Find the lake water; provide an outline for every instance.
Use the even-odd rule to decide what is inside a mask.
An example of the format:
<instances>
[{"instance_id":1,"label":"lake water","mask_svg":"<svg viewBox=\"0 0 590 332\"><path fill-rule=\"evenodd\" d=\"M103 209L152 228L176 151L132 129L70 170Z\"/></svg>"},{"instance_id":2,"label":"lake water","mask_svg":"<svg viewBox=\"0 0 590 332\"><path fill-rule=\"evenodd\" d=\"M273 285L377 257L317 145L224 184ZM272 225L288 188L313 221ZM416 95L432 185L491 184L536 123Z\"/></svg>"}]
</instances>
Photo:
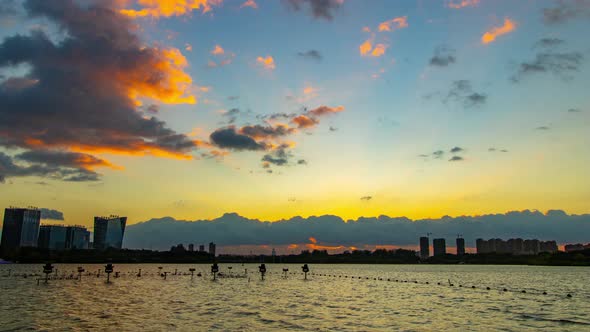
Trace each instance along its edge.
<instances>
[{"instance_id":1,"label":"lake water","mask_svg":"<svg viewBox=\"0 0 590 332\"><path fill-rule=\"evenodd\" d=\"M110 331L203 331L214 330L237 331L431 331L438 330L461 331L590 331L590 267L483 266L465 265L311 265L308 280L303 280L301 265L267 264L267 276L262 282L255 264L220 264L220 272L236 274L248 271L249 278L222 278L212 281L209 265L115 264L115 270L120 272L120 278L111 277L112 283L106 285L104 272L96 278L96 270L104 271L103 265L84 265L85 270L94 272L92 276L83 275L82 280L53 280L37 285L36 277L22 278L23 273L41 273L42 265L0 265L0 331L20 330L71 331L93 330ZM78 265L57 265L57 277L74 272ZM168 275L166 280L158 276L158 266L172 273L177 269L178 275ZM202 273L202 277L183 275L191 267ZM285 279L281 268L288 268L290 273ZM142 278L136 276L138 269L142 269Z\"/></svg>"}]
</instances>

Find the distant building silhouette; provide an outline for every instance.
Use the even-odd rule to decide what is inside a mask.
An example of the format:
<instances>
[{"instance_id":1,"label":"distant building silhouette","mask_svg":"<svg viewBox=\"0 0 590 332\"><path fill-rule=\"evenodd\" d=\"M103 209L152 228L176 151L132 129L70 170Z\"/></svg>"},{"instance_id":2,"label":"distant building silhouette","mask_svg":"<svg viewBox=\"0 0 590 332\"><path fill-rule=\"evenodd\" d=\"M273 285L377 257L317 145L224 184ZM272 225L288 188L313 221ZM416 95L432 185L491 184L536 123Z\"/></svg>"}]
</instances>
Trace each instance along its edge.
<instances>
[{"instance_id":1,"label":"distant building silhouette","mask_svg":"<svg viewBox=\"0 0 590 332\"><path fill-rule=\"evenodd\" d=\"M429 257L430 256L429 243L429 237L420 237L420 258L425 259Z\"/></svg>"},{"instance_id":2,"label":"distant building silhouette","mask_svg":"<svg viewBox=\"0 0 590 332\"><path fill-rule=\"evenodd\" d=\"M201 244L200 246L199 244L199 252L205 252L205 246Z\"/></svg>"},{"instance_id":3,"label":"distant building silhouette","mask_svg":"<svg viewBox=\"0 0 590 332\"><path fill-rule=\"evenodd\" d=\"M540 241L536 239L526 240L518 238L505 241L499 238L486 240L480 238L476 240L476 248L478 254L491 253L509 254L518 255L535 255L542 252L554 253L558 251L558 247L556 241Z\"/></svg>"},{"instance_id":4,"label":"distant building silhouette","mask_svg":"<svg viewBox=\"0 0 590 332\"><path fill-rule=\"evenodd\" d=\"M188 251L190 252L194 252L194 243L193 245L192 243L188 245Z\"/></svg>"},{"instance_id":5,"label":"distant building silhouette","mask_svg":"<svg viewBox=\"0 0 590 332\"><path fill-rule=\"evenodd\" d=\"M1 246L3 251L12 250L22 247L36 247L38 238L41 212L39 209L33 208L17 208L11 207L5 209L1 241Z\"/></svg>"},{"instance_id":6,"label":"distant building silhouette","mask_svg":"<svg viewBox=\"0 0 590 332\"><path fill-rule=\"evenodd\" d=\"M438 256L445 255L446 253L446 246L445 239L443 238L433 239L433 254L434 256Z\"/></svg>"},{"instance_id":7,"label":"distant building silhouette","mask_svg":"<svg viewBox=\"0 0 590 332\"><path fill-rule=\"evenodd\" d=\"M175 246L172 246L170 250L170 251L176 253L182 253L186 252L186 249L185 249L183 244L179 244Z\"/></svg>"},{"instance_id":8,"label":"distant building silhouette","mask_svg":"<svg viewBox=\"0 0 590 332\"><path fill-rule=\"evenodd\" d=\"M572 252L585 250L589 250L590 248L590 243L584 245L579 243L577 244L569 244L564 246L565 251L568 252Z\"/></svg>"},{"instance_id":9,"label":"distant building silhouette","mask_svg":"<svg viewBox=\"0 0 590 332\"><path fill-rule=\"evenodd\" d=\"M123 240L127 217L112 216L108 217L94 217L94 248L102 250L104 249L111 248L121 249Z\"/></svg>"},{"instance_id":10,"label":"distant building silhouette","mask_svg":"<svg viewBox=\"0 0 590 332\"><path fill-rule=\"evenodd\" d=\"M459 256L463 256L465 253L465 241L464 239L459 237L459 238L456 239L456 254Z\"/></svg>"},{"instance_id":11,"label":"distant building silhouette","mask_svg":"<svg viewBox=\"0 0 590 332\"><path fill-rule=\"evenodd\" d=\"M216 256L216 244L212 242L210 243L209 244L209 254L214 255L212 256Z\"/></svg>"}]
</instances>

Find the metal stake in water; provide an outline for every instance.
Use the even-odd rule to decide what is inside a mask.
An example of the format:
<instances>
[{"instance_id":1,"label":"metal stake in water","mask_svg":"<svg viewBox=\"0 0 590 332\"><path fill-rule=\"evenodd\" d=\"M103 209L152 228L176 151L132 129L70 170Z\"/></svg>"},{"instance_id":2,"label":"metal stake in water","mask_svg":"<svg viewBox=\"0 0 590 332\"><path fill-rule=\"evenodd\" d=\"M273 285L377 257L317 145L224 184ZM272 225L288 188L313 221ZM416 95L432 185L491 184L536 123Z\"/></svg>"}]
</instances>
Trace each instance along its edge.
<instances>
[{"instance_id":1,"label":"metal stake in water","mask_svg":"<svg viewBox=\"0 0 590 332\"><path fill-rule=\"evenodd\" d=\"M43 272L45 275L45 283L48 283L49 273L50 275L53 271L54 266L50 263L46 263L43 268Z\"/></svg>"},{"instance_id":2,"label":"metal stake in water","mask_svg":"<svg viewBox=\"0 0 590 332\"><path fill-rule=\"evenodd\" d=\"M82 281L81 280L82 273L86 270L84 268L80 267L77 268L78 276L78 280Z\"/></svg>"},{"instance_id":3,"label":"metal stake in water","mask_svg":"<svg viewBox=\"0 0 590 332\"><path fill-rule=\"evenodd\" d=\"M264 263L262 263L259 267L259 271L261 275L261 280L264 280L264 278L266 271L266 267Z\"/></svg>"},{"instance_id":4,"label":"metal stake in water","mask_svg":"<svg viewBox=\"0 0 590 332\"><path fill-rule=\"evenodd\" d=\"M195 269L196 268L189 268L189 269L191 276L191 280L193 280Z\"/></svg>"},{"instance_id":5,"label":"metal stake in water","mask_svg":"<svg viewBox=\"0 0 590 332\"><path fill-rule=\"evenodd\" d=\"M218 265L216 264L218 263L214 263L211 267L211 272L213 275L213 280L216 280L216 274L218 273L219 269Z\"/></svg>"},{"instance_id":6,"label":"metal stake in water","mask_svg":"<svg viewBox=\"0 0 590 332\"><path fill-rule=\"evenodd\" d=\"M113 271L114 266L110 263L109 263L105 265L105 272L107 275L107 283L110 283L110 275Z\"/></svg>"},{"instance_id":7,"label":"metal stake in water","mask_svg":"<svg viewBox=\"0 0 590 332\"><path fill-rule=\"evenodd\" d=\"M302 271L303 271L305 276L304 279L307 280L307 273L309 272L309 268L307 264L304 264L302 267Z\"/></svg>"}]
</instances>

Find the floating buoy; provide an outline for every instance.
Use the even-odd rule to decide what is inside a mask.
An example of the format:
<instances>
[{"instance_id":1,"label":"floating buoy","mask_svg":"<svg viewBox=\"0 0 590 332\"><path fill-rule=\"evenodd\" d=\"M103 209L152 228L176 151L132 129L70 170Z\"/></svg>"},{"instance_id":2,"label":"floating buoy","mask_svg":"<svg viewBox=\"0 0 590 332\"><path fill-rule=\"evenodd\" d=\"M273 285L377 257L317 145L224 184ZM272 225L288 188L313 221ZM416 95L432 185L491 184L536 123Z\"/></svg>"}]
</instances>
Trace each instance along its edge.
<instances>
[{"instance_id":1,"label":"floating buoy","mask_svg":"<svg viewBox=\"0 0 590 332\"><path fill-rule=\"evenodd\" d=\"M505 292L507 292L507 289L505 288L502 290Z\"/></svg>"},{"instance_id":2,"label":"floating buoy","mask_svg":"<svg viewBox=\"0 0 590 332\"><path fill-rule=\"evenodd\" d=\"M525 293L526 293L526 290L523 290L520 292Z\"/></svg>"},{"instance_id":3,"label":"floating buoy","mask_svg":"<svg viewBox=\"0 0 590 332\"><path fill-rule=\"evenodd\" d=\"M547 291L546 293L545 291L541 294L546 295L547 295Z\"/></svg>"},{"instance_id":4,"label":"floating buoy","mask_svg":"<svg viewBox=\"0 0 590 332\"><path fill-rule=\"evenodd\" d=\"M567 297L570 298L573 296L571 294L567 294Z\"/></svg>"},{"instance_id":5,"label":"floating buoy","mask_svg":"<svg viewBox=\"0 0 590 332\"><path fill-rule=\"evenodd\" d=\"M490 290L490 287L486 287L486 290Z\"/></svg>"}]
</instances>

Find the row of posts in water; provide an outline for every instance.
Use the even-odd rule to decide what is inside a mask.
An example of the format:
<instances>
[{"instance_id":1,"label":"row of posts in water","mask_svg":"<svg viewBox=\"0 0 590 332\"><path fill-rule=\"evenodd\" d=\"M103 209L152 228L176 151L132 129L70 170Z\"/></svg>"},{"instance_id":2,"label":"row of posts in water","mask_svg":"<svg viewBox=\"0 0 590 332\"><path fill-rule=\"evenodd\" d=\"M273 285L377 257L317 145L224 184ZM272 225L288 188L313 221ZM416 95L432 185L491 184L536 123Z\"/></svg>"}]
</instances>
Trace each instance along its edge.
<instances>
[{"instance_id":1,"label":"row of posts in water","mask_svg":"<svg viewBox=\"0 0 590 332\"><path fill-rule=\"evenodd\" d=\"M413 281L387 278L387 279L375 277L371 278L367 277L329 274L311 274L315 276L338 278L346 278L362 280L370 280L394 282L419 284L418 280ZM229 277L220 273L218 264L214 263L211 267L212 280L216 280L218 276L234 278L244 278L248 276L248 271L245 269L244 275L231 275L232 266L228 267L230 273ZM57 271L51 263L48 263L43 266L43 272L46 276L41 279L37 279L37 284L42 281L47 284L50 279L49 275L53 273L57 273ZM115 273L114 278L120 278L119 272L114 272L114 266L111 262L104 266L104 272L107 277L106 283L111 283L110 278L111 273ZM64 279L74 279L81 280L83 273L86 272L84 268L78 266L77 271L77 278L72 274ZM261 280L264 280L267 272L266 266L263 262L258 268ZM170 272L166 271L162 271L164 267L158 267L158 275L165 280ZM301 268L304 275L304 279L307 280L307 276L310 270L306 263ZM191 275L191 280L194 279L196 268L189 268L189 273L183 275ZM289 268L283 268L282 272L285 278L289 272ZM448 287L453 287L456 285L448 279ZM527 293L527 290L514 291L516 290L509 290L513 292ZM136 277L142 277L142 271L140 268ZM500 292L509 292L508 288L502 288ZM466 288L477 289L475 285L464 287ZM444 287L445 283L437 282L437 285ZM96 275L99 278L101 272L99 268ZM179 275L177 268L172 275ZM540 295L548 295L547 291L543 291ZM486 292L492 290L490 287L485 287ZM428 281L421 283L425 285L431 285ZM568 293L566 297L571 299L572 295ZM463 288L463 284L458 284L458 288ZM202 275L199 271L196 276L201 277ZM94 275L89 272L87 275ZM10 277L10 269L9 274Z\"/></svg>"},{"instance_id":2,"label":"row of posts in water","mask_svg":"<svg viewBox=\"0 0 590 332\"><path fill-rule=\"evenodd\" d=\"M54 266L50 263L46 263L43 267L43 272L46 278L37 280L38 285L41 280L48 284L49 276L50 274L54 273ZM107 283L110 283L110 276L114 271L114 265L111 263L107 263L104 268L104 271L107 276ZM219 267L217 263L214 263L211 267L211 273L214 281L216 280L219 273ZM263 262L258 268L262 280L264 280L267 270L265 265ZM307 280L307 275L310 271L308 265L304 264L301 268L304 275L304 279ZM158 267L159 271L159 275L165 279L170 272L166 271L162 271L163 267ZM82 275L85 271L85 269L81 267L77 268L78 275L77 279L81 281ZM195 268L188 268L192 279L194 278ZM286 277L288 272L288 268L283 268L283 273ZM142 271L140 268L136 277L142 277ZM115 272L115 278L119 278L119 272ZM174 275L178 275L178 270L175 269ZM97 277L100 277L100 270L98 270ZM246 268L244 276L247 276L247 270ZM227 267L231 271L232 267ZM200 271L197 276L201 276ZM69 277L73 279L73 274Z\"/></svg>"}]
</instances>

